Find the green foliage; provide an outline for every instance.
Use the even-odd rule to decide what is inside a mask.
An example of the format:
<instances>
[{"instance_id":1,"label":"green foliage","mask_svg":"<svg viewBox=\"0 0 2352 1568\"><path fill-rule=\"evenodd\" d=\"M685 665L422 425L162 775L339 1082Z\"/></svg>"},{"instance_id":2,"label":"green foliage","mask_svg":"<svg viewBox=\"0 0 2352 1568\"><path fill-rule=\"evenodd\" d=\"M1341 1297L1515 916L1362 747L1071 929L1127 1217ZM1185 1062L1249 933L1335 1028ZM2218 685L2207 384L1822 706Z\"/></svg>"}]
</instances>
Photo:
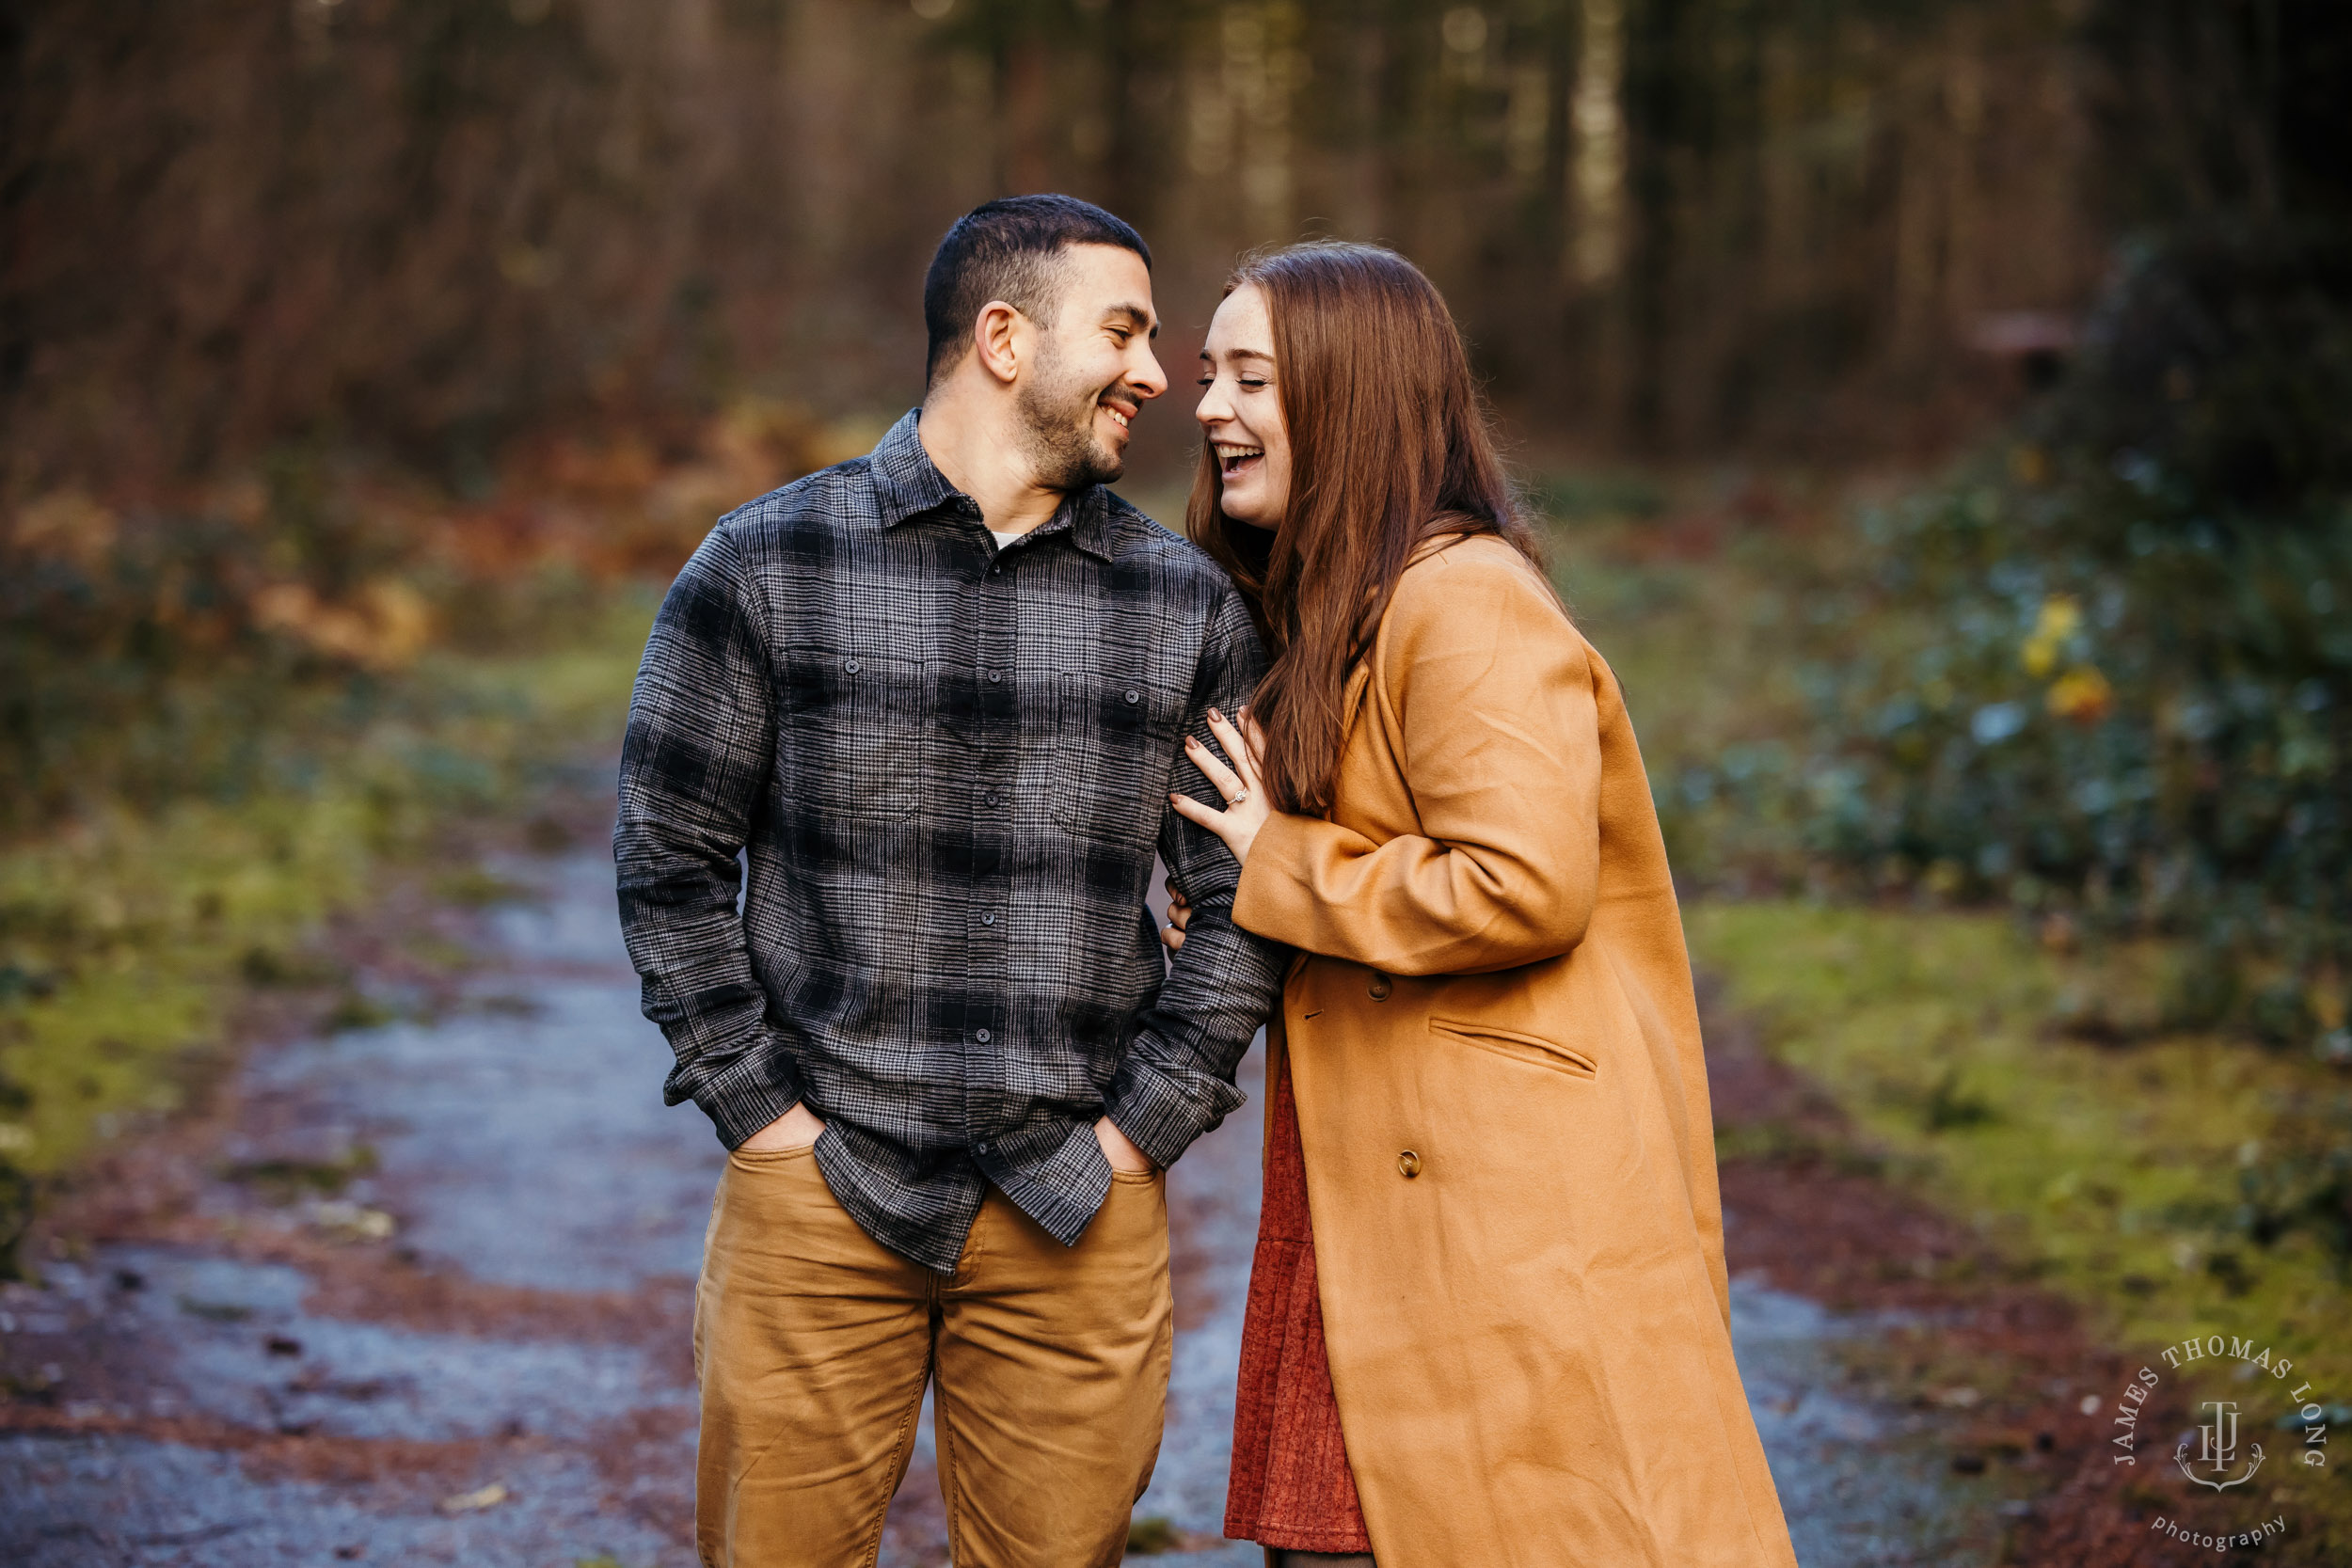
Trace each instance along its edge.
<instances>
[{"instance_id":1,"label":"green foliage","mask_svg":"<svg viewBox=\"0 0 2352 1568\"><path fill-rule=\"evenodd\" d=\"M1782 864L1828 868L1856 889L1921 888L1945 898L1994 899L2094 931L2164 931L2195 937L2203 956L2180 974L2166 1009L2176 1022L2230 1023L2265 1038L2352 1057L2341 979L2352 958L2352 245L2278 241L2189 245L2136 256L2093 325L2083 367L1999 460L1980 459L1945 484L1861 514L1853 569L1817 586L1791 645L1804 717L1785 737L1690 761L1661 784L1661 802L1681 842L1723 858L1701 817L1721 800L1786 827Z\"/></svg>"},{"instance_id":2,"label":"green foliage","mask_svg":"<svg viewBox=\"0 0 2352 1568\"><path fill-rule=\"evenodd\" d=\"M611 601L611 592L553 562L528 558L505 570L468 569L448 546L450 502L305 451L284 451L254 475L193 493L175 504L108 505L78 490L58 490L0 515L0 768L11 784L0 797L0 843L115 810L151 815L184 800L230 801L311 786L326 755L389 723L414 723L423 685L407 678L437 643L470 652L509 652L569 638ZM462 792L469 762L447 752L418 764ZM492 518L467 531L475 538L497 531Z\"/></svg>"}]
</instances>

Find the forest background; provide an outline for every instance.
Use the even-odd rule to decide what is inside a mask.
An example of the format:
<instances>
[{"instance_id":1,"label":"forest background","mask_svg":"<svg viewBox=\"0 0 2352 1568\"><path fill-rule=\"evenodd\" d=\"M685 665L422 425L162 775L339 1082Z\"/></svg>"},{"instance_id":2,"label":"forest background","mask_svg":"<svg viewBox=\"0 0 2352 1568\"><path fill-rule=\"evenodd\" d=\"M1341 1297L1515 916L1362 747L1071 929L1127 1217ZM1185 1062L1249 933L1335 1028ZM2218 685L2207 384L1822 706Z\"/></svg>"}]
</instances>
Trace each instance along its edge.
<instances>
[{"instance_id":1,"label":"forest background","mask_svg":"<svg viewBox=\"0 0 2352 1568\"><path fill-rule=\"evenodd\" d=\"M1193 450L1182 383L1226 269L1250 246L1323 233L1394 244L1431 272L1469 335L1569 603L1625 674L1709 980L1851 1117L1864 1155L1945 1201L2132 1337L2219 1304L2319 1355L2352 1256L2352 20L2327 0L1522 0L1480 6L1311 0L214 0L172 5L32 0L0 23L0 1251L30 1269L41 1194L202 1090L256 995L317 994L328 1028L396 1008L323 957L318 933L408 866L455 898L497 896L465 834L488 820L555 828L546 803L611 752L633 659L660 586L720 513L797 474L856 453L920 394L920 271L947 222L992 195L1065 189L1119 210L1149 236L1176 392L1141 420L1130 492L1169 518Z\"/></svg>"}]
</instances>

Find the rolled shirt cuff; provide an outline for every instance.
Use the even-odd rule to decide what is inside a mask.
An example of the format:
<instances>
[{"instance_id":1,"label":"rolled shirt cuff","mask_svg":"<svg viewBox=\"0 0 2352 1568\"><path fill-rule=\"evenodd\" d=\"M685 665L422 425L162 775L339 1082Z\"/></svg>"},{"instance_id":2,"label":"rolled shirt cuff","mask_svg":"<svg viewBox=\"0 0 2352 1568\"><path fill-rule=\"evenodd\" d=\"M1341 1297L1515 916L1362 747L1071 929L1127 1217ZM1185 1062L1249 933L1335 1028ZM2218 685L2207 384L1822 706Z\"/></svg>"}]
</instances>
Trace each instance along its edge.
<instances>
[{"instance_id":1,"label":"rolled shirt cuff","mask_svg":"<svg viewBox=\"0 0 2352 1568\"><path fill-rule=\"evenodd\" d=\"M1247 1100L1240 1088L1208 1073L1196 1071L1174 1073L1131 1057L1120 1067L1105 1099L1106 1114L1122 1133L1160 1168L1171 1166L1186 1148Z\"/></svg>"},{"instance_id":2,"label":"rolled shirt cuff","mask_svg":"<svg viewBox=\"0 0 2352 1568\"><path fill-rule=\"evenodd\" d=\"M772 1041L763 1041L706 1081L692 1096L697 1105L710 1117L722 1145L731 1151L755 1133L789 1111L803 1097L796 1070Z\"/></svg>"}]
</instances>

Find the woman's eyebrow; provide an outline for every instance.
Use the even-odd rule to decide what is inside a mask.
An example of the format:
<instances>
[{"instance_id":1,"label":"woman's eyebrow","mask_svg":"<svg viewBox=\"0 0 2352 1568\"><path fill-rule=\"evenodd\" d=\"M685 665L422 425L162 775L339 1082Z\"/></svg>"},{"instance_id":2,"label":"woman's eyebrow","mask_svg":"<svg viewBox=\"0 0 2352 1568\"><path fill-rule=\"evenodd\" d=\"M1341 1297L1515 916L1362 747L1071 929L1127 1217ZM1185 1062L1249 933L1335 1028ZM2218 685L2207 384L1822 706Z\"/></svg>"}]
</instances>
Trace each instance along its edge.
<instances>
[{"instance_id":1,"label":"woman's eyebrow","mask_svg":"<svg viewBox=\"0 0 2352 1568\"><path fill-rule=\"evenodd\" d=\"M1226 351L1226 357L1233 359L1249 359L1262 361L1270 364L1274 363L1273 356L1263 351L1244 348ZM1200 358L1214 364L1216 356L1205 347L1200 352Z\"/></svg>"}]
</instances>

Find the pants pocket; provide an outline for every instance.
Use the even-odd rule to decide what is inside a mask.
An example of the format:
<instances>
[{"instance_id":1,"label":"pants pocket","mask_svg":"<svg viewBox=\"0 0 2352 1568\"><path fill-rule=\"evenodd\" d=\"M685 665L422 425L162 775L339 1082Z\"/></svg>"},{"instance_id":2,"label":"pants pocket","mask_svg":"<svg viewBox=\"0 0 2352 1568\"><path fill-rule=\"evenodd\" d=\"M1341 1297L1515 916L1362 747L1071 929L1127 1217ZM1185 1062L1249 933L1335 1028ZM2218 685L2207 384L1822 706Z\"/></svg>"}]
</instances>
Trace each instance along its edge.
<instances>
[{"instance_id":1,"label":"pants pocket","mask_svg":"<svg viewBox=\"0 0 2352 1568\"><path fill-rule=\"evenodd\" d=\"M808 1144L775 1149L753 1150L739 1148L730 1152L729 1163L738 1168L757 1171L771 1170L813 1156L817 1146L813 1140Z\"/></svg>"}]
</instances>

